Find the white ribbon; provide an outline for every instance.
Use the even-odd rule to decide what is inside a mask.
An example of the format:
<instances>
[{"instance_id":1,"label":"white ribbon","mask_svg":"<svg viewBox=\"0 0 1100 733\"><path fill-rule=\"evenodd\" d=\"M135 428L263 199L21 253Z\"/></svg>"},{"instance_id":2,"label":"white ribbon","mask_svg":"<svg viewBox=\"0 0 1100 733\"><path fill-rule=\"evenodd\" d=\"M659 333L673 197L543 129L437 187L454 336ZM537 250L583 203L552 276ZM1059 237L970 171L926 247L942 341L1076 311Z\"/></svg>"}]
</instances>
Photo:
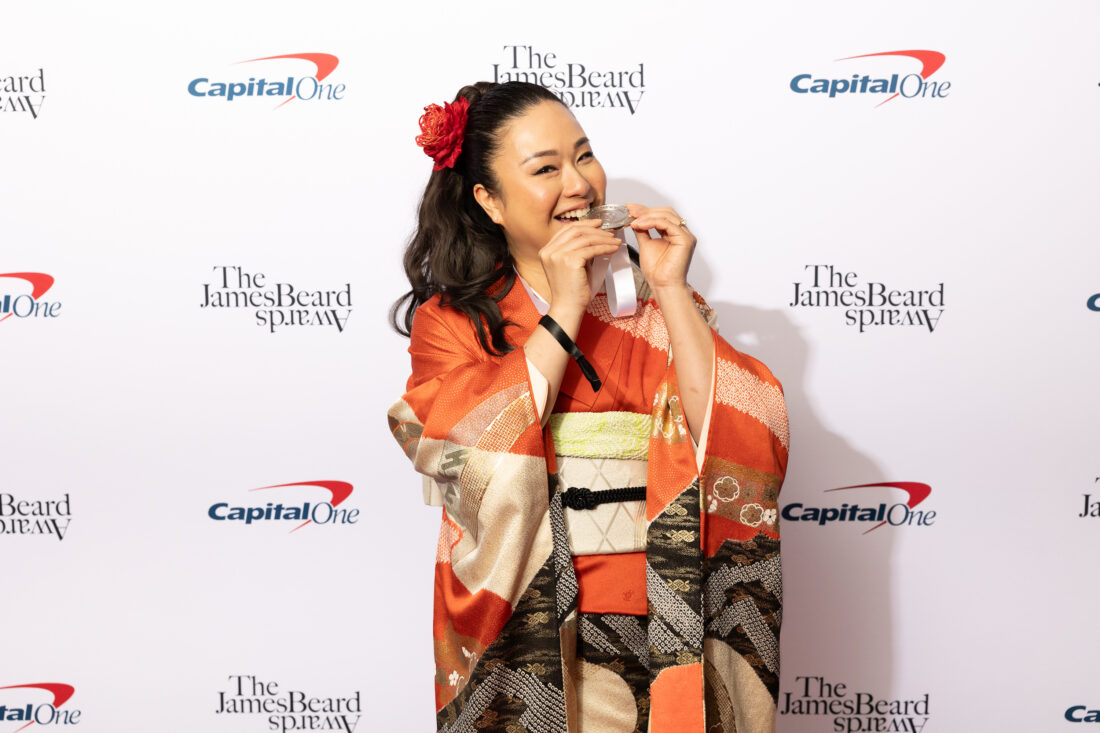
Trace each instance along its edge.
<instances>
[{"instance_id":1,"label":"white ribbon","mask_svg":"<svg viewBox=\"0 0 1100 733\"><path fill-rule=\"evenodd\" d=\"M633 315L637 308L637 295L634 282L633 268L631 262L625 241L613 254L593 258L589 276L591 292L596 292L597 285L603 277L610 311L614 317L623 317Z\"/></svg>"}]
</instances>

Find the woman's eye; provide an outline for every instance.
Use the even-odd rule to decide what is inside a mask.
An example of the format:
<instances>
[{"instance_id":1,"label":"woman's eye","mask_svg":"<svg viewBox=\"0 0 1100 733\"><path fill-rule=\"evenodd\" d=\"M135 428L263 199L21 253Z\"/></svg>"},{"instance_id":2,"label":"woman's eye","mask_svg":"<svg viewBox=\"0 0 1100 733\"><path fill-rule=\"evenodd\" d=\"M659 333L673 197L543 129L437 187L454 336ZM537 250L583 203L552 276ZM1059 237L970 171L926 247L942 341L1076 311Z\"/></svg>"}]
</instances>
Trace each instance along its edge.
<instances>
[{"instance_id":1,"label":"woman's eye","mask_svg":"<svg viewBox=\"0 0 1100 733\"><path fill-rule=\"evenodd\" d=\"M536 171L534 175L540 175L544 173L555 171L555 167L551 165L546 165Z\"/></svg>"},{"instance_id":2,"label":"woman's eye","mask_svg":"<svg viewBox=\"0 0 1100 733\"><path fill-rule=\"evenodd\" d=\"M587 159L594 158L594 154L592 151L588 151L582 154L578 160L578 162Z\"/></svg>"}]
</instances>

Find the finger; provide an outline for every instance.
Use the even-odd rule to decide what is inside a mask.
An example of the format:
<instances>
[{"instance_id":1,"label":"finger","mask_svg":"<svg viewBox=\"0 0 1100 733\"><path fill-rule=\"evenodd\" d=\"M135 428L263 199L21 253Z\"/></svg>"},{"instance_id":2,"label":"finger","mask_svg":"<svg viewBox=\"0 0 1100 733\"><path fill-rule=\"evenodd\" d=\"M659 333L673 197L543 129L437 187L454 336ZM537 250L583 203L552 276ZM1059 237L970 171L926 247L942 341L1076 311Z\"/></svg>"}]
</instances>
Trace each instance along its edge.
<instances>
[{"instance_id":1,"label":"finger","mask_svg":"<svg viewBox=\"0 0 1100 733\"><path fill-rule=\"evenodd\" d=\"M649 214L635 221L635 225L655 229L667 235L679 235L690 236L685 224L680 223L683 221L676 212L670 209L659 211L651 210Z\"/></svg>"},{"instance_id":2,"label":"finger","mask_svg":"<svg viewBox=\"0 0 1100 733\"><path fill-rule=\"evenodd\" d=\"M652 238L649 234L650 225L646 222L644 217L634 219L629 226L630 226L640 247L643 242L649 242Z\"/></svg>"},{"instance_id":3,"label":"finger","mask_svg":"<svg viewBox=\"0 0 1100 733\"><path fill-rule=\"evenodd\" d=\"M551 257L558 258L566 258L580 252L590 251L594 248L607 252L613 252L623 243L615 237L610 240L600 239L581 240L573 242L551 254Z\"/></svg>"},{"instance_id":4,"label":"finger","mask_svg":"<svg viewBox=\"0 0 1100 733\"><path fill-rule=\"evenodd\" d=\"M656 207L644 208L645 209L639 213L642 215L664 215L666 214L671 215L675 213L670 207Z\"/></svg>"},{"instance_id":5,"label":"finger","mask_svg":"<svg viewBox=\"0 0 1100 733\"><path fill-rule=\"evenodd\" d=\"M614 245L598 244L591 244L573 251L571 254L582 256L586 265L589 260L599 256L612 254L617 250L620 245L617 241Z\"/></svg>"},{"instance_id":6,"label":"finger","mask_svg":"<svg viewBox=\"0 0 1100 733\"><path fill-rule=\"evenodd\" d=\"M680 215L671 207L656 207L648 208L635 204L627 204L628 209L635 218L646 218L651 216L658 217L667 217L674 221L679 221ZM631 209L632 205L635 208Z\"/></svg>"},{"instance_id":7,"label":"finger","mask_svg":"<svg viewBox=\"0 0 1100 733\"><path fill-rule=\"evenodd\" d=\"M540 253L540 258L545 265L572 267L578 267L584 264L593 257L614 253L622 245L618 239L614 239L610 242L602 241L584 241L571 243L571 245L552 252Z\"/></svg>"},{"instance_id":8,"label":"finger","mask_svg":"<svg viewBox=\"0 0 1100 733\"><path fill-rule=\"evenodd\" d=\"M648 219L678 221L681 216L674 210L669 207L649 208L641 214L638 218L643 219Z\"/></svg>"},{"instance_id":9,"label":"finger","mask_svg":"<svg viewBox=\"0 0 1100 733\"><path fill-rule=\"evenodd\" d=\"M550 242L566 239L580 233L584 233L599 229L603 222L598 219L584 219L565 223L564 227L558 230L551 238Z\"/></svg>"},{"instance_id":10,"label":"finger","mask_svg":"<svg viewBox=\"0 0 1100 733\"><path fill-rule=\"evenodd\" d=\"M603 222L597 217L592 219L583 219L567 222L565 223L563 228L557 234L564 235L579 231L587 231L600 228Z\"/></svg>"},{"instance_id":11,"label":"finger","mask_svg":"<svg viewBox=\"0 0 1100 733\"><path fill-rule=\"evenodd\" d=\"M553 252L578 237L584 237L597 234L603 230L598 229L602 223L599 219L593 220L582 220L574 223L570 223L555 233L547 243L540 251Z\"/></svg>"},{"instance_id":12,"label":"finger","mask_svg":"<svg viewBox=\"0 0 1100 733\"><path fill-rule=\"evenodd\" d=\"M567 238L563 240L562 247L574 246L581 243L602 243L619 242L618 238L614 232L607 230L598 229L591 231L575 231Z\"/></svg>"}]
</instances>

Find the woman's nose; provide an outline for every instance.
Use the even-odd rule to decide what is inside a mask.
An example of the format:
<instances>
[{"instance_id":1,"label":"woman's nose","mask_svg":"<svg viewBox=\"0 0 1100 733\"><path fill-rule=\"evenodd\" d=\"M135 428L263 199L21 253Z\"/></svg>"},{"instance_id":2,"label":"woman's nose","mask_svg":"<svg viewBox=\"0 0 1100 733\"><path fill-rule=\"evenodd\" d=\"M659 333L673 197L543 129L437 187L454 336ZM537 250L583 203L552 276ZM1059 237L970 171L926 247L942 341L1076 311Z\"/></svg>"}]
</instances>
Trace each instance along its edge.
<instances>
[{"instance_id":1,"label":"woman's nose","mask_svg":"<svg viewBox=\"0 0 1100 733\"><path fill-rule=\"evenodd\" d=\"M591 187L590 183L581 171L574 166L565 166L563 173L563 195L570 197L586 197Z\"/></svg>"}]
</instances>

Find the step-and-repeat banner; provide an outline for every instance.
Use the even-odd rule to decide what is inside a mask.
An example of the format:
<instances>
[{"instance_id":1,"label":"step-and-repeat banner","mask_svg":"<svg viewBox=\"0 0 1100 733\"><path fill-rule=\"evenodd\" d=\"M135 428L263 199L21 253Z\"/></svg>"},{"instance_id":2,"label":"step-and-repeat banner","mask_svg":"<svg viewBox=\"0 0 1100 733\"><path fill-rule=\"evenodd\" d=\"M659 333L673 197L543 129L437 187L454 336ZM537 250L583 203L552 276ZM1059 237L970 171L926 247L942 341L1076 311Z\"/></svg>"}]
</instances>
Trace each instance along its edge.
<instances>
[{"instance_id":1,"label":"step-and-repeat banner","mask_svg":"<svg viewBox=\"0 0 1100 733\"><path fill-rule=\"evenodd\" d=\"M575 111L609 174L609 201L675 206L700 238L690 277L718 312L724 337L768 364L785 385L791 420L791 463L780 506L785 572L779 731L1056 731L1100 720L1095 562L1100 546L1100 222L1100 57L1098 5L1083 1L1027 5L862 2L735 5L650 2L548 5L481 3L54 3L5 8L0 60L0 567L0 731L424 731L433 729L432 582L440 510L421 505L421 483L387 430L385 414L408 378L407 341L387 327L386 311L407 286L399 262L431 164L413 141L422 108L477 80L525 79L547 85Z\"/></svg>"}]
</instances>

